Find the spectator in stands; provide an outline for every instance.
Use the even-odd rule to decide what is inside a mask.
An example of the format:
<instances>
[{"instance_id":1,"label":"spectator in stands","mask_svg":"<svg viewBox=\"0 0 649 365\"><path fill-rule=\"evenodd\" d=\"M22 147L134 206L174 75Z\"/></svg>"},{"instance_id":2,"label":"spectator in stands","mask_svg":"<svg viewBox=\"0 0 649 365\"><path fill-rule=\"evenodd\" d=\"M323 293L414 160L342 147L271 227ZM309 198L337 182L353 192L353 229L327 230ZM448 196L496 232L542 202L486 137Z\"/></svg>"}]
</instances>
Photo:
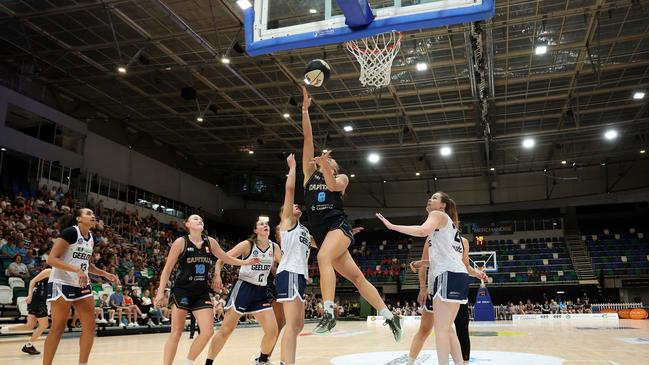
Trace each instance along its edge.
<instances>
[{"instance_id":1,"label":"spectator in stands","mask_svg":"<svg viewBox=\"0 0 649 365\"><path fill-rule=\"evenodd\" d=\"M139 284L135 281L135 277L132 274L133 270L129 270L124 276L122 279L122 281L123 285L128 286L135 286Z\"/></svg>"},{"instance_id":2,"label":"spectator in stands","mask_svg":"<svg viewBox=\"0 0 649 365\"><path fill-rule=\"evenodd\" d=\"M134 304L133 298L131 296L131 291L127 287L123 291L123 306L129 308L131 315L131 321L128 326L133 327L138 325L138 318L146 319L147 315L142 313L138 307L138 306Z\"/></svg>"},{"instance_id":3,"label":"spectator in stands","mask_svg":"<svg viewBox=\"0 0 649 365\"><path fill-rule=\"evenodd\" d=\"M215 321L220 322L224 317L224 312L225 300L223 300L219 294L215 294L213 300Z\"/></svg>"},{"instance_id":4,"label":"spectator in stands","mask_svg":"<svg viewBox=\"0 0 649 365\"><path fill-rule=\"evenodd\" d=\"M548 300L545 300L544 304L542 305L541 312L543 314L550 314L551 312L550 304L549 304Z\"/></svg>"},{"instance_id":5,"label":"spectator in stands","mask_svg":"<svg viewBox=\"0 0 649 365\"><path fill-rule=\"evenodd\" d=\"M29 271L26 265L22 262L22 258L19 254L15 254L13 262L9 266L7 270L8 277L18 277L24 279L29 277L30 275Z\"/></svg>"},{"instance_id":6,"label":"spectator in stands","mask_svg":"<svg viewBox=\"0 0 649 365\"><path fill-rule=\"evenodd\" d=\"M552 314L556 314L559 313L559 306L555 300L553 298L550 303L550 311Z\"/></svg>"},{"instance_id":7,"label":"spectator in stands","mask_svg":"<svg viewBox=\"0 0 649 365\"><path fill-rule=\"evenodd\" d=\"M107 314L109 318L108 323L112 325L116 324L116 322L114 318L115 312L115 310L110 308L110 304L108 294L106 293L102 293L100 300L99 307L103 310L104 314L104 319Z\"/></svg>"},{"instance_id":8,"label":"spectator in stands","mask_svg":"<svg viewBox=\"0 0 649 365\"><path fill-rule=\"evenodd\" d=\"M111 294L110 299L110 307L117 312L119 325L122 326L123 324L123 314L125 314L127 318L127 322L131 317L131 311L128 307L124 306L124 298L122 292L122 286L117 286L114 293Z\"/></svg>"},{"instance_id":9,"label":"spectator in stands","mask_svg":"<svg viewBox=\"0 0 649 365\"><path fill-rule=\"evenodd\" d=\"M15 257L19 253L14 239L8 238L7 243L0 248L0 256L9 257Z\"/></svg>"},{"instance_id":10,"label":"spectator in stands","mask_svg":"<svg viewBox=\"0 0 649 365\"><path fill-rule=\"evenodd\" d=\"M95 323L100 324L108 324L108 322L105 318L103 302L102 298L97 298L95 301ZM107 297L107 295L103 293L103 296Z\"/></svg>"}]
</instances>

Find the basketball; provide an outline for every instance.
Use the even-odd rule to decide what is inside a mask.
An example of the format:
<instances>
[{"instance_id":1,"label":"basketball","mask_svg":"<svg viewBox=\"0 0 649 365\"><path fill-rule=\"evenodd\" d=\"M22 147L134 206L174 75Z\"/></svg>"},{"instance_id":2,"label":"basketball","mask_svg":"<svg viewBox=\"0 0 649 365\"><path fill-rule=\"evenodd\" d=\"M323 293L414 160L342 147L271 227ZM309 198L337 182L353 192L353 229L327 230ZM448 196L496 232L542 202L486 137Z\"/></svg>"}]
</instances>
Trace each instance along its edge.
<instances>
[{"instance_id":1,"label":"basketball","mask_svg":"<svg viewBox=\"0 0 649 365\"><path fill-rule=\"evenodd\" d=\"M304 82L308 85L319 87L323 85L330 77L331 69L328 63L321 59L315 59L310 62L306 68L304 74Z\"/></svg>"}]
</instances>

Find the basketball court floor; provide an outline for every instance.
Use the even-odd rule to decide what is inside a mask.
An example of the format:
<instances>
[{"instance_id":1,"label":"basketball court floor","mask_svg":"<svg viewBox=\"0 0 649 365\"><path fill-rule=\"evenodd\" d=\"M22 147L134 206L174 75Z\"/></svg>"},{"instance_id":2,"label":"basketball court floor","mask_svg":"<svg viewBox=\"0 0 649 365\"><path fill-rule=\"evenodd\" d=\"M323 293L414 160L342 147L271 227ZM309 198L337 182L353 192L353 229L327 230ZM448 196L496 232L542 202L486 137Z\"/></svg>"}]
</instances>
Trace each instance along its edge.
<instances>
[{"instance_id":1,"label":"basketball court floor","mask_svg":"<svg viewBox=\"0 0 649 365\"><path fill-rule=\"evenodd\" d=\"M471 323L472 364L512 365L633 365L645 363L649 355L649 321L620 320L618 324L583 322L574 324L546 323L516 325L511 322ZM410 340L417 330L416 326L408 326L403 341L395 343L387 328L380 325L369 325L365 322L339 322L335 334L325 337L312 335L308 332L315 324L308 324L298 341L297 364L310 365L398 365L406 363ZM162 363L162 348L168 334L150 334L96 338L90 364L118 364L122 365L157 364ZM250 359L257 351L263 332L258 328L238 328L214 364L251 364ZM27 337L15 337L0 341L0 362L4 365L31 365L41 364L41 357L23 354L20 350ZM78 338L64 338L55 359L55 364L76 364L78 351ZM421 365L437 365L434 349L434 338L432 334L419 358ZM179 346L175 363L180 364L191 343L185 332ZM270 359L275 364L279 363L279 350ZM194 363L200 365L204 363L206 351ZM39 341L35 346L42 351L43 341Z\"/></svg>"}]
</instances>

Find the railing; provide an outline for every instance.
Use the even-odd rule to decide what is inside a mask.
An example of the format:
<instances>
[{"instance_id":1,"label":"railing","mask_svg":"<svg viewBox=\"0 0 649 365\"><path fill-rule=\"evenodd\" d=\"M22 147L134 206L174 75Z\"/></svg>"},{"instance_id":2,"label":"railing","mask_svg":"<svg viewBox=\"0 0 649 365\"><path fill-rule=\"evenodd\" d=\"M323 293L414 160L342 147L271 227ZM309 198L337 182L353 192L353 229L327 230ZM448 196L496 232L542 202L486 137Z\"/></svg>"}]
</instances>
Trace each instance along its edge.
<instances>
[{"instance_id":1,"label":"railing","mask_svg":"<svg viewBox=\"0 0 649 365\"><path fill-rule=\"evenodd\" d=\"M627 309L640 308L644 307L642 303L605 303L601 304L593 304L592 307L593 312L600 311L603 309L611 309L618 310Z\"/></svg>"}]
</instances>

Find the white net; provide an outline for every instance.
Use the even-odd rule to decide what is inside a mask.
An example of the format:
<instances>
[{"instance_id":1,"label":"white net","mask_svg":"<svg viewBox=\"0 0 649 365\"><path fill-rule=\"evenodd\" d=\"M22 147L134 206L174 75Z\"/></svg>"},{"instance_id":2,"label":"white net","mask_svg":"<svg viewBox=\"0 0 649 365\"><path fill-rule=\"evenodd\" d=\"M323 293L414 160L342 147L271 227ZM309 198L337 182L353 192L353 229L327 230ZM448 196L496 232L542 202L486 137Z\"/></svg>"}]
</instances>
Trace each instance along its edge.
<instances>
[{"instance_id":1,"label":"white net","mask_svg":"<svg viewBox=\"0 0 649 365\"><path fill-rule=\"evenodd\" d=\"M359 63L361 68L359 80L363 86L377 87L386 86L390 83L391 68L393 61L400 48L402 36L401 32L391 32L374 35L366 38L345 42L346 48L355 56Z\"/></svg>"}]
</instances>

